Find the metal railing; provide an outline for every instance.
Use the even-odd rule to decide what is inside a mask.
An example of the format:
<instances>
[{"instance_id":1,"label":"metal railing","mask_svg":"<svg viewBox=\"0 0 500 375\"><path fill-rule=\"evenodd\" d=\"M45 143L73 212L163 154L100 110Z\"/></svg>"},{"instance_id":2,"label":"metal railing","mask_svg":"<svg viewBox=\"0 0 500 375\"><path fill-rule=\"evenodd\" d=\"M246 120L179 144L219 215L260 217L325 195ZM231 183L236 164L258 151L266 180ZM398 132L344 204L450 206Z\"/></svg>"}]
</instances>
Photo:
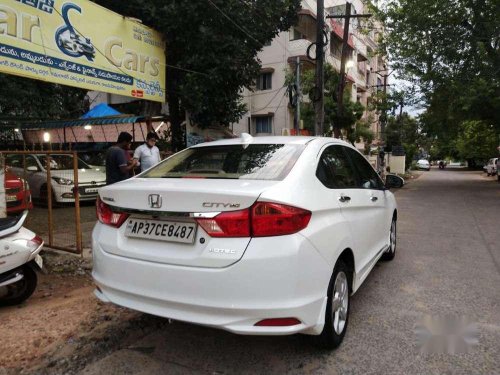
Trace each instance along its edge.
<instances>
[{"instance_id":1,"label":"metal railing","mask_svg":"<svg viewBox=\"0 0 500 375\"><path fill-rule=\"evenodd\" d=\"M79 160L76 152L58 151L0 151L0 158L4 159L6 175L14 175L22 181L24 189L20 206L27 207L31 205L28 199L32 199L36 206L30 213L25 223L26 227L40 235L44 238L47 247L79 254L82 254L82 237L80 204L79 171L78 164ZM55 206L64 208L64 212L55 210ZM46 220L47 226L46 230L42 227ZM59 204L59 200L65 203ZM55 159L59 160L59 165ZM57 198L55 194L57 189Z\"/></svg>"}]
</instances>

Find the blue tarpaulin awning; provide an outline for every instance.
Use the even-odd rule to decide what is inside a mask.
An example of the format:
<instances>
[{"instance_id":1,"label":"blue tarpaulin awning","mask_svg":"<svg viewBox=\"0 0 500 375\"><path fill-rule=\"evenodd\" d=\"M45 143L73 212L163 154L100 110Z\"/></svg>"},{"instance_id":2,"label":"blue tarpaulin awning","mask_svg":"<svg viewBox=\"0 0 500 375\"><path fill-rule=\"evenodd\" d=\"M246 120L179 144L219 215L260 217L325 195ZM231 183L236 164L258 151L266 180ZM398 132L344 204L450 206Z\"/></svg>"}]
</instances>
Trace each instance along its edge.
<instances>
[{"instance_id":1,"label":"blue tarpaulin awning","mask_svg":"<svg viewBox=\"0 0 500 375\"><path fill-rule=\"evenodd\" d=\"M122 113L116 110L105 103L100 103L94 107L82 116L79 118L81 119L96 118L114 116L122 115Z\"/></svg>"},{"instance_id":2,"label":"blue tarpaulin awning","mask_svg":"<svg viewBox=\"0 0 500 375\"><path fill-rule=\"evenodd\" d=\"M143 116L137 116L125 115L104 103L102 103L97 105L78 119L70 120L63 120L43 122L35 124L27 124L22 126L22 130L25 130L59 129L69 127L75 127L89 125L104 125L119 124L140 122L145 120Z\"/></svg>"}]
</instances>

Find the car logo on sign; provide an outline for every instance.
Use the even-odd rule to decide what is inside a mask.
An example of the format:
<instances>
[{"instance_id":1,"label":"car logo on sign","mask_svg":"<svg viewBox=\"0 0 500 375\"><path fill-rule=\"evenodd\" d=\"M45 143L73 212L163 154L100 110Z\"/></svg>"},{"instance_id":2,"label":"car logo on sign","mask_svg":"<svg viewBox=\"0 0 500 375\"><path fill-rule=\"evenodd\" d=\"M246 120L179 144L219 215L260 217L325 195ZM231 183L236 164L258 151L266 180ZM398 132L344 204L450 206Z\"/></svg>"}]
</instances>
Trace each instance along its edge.
<instances>
[{"instance_id":1,"label":"car logo on sign","mask_svg":"<svg viewBox=\"0 0 500 375\"><path fill-rule=\"evenodd\" d=\"M158 194L150 194L148 199L149 201L149 206L152 208L161 208L162 204L162 197Z\"/></svg>"}]
</instances>

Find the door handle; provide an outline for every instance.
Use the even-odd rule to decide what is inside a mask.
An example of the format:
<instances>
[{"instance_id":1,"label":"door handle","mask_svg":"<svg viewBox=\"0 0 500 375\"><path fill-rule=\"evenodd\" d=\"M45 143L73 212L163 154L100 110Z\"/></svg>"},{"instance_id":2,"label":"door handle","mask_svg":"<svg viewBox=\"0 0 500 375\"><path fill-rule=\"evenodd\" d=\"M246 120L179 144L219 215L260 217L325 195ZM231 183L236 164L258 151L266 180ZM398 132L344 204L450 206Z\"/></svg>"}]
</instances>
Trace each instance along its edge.
<instances>
[{"instance_id":1,"label":"door handle","mask_svg":"<svg viewBox=\"0 0 500 375\"><path fill-rule=\"evenodd\" d=\"M374 202L378 200L378 197L374 196L370 196L372 197L370 198L372 202Z\"/></svg>"},{"instance_id":2,"label":"door handle","mask_svg":"<svg viewBox=\"0 0 500 375\"><path fill-rule=\"evenodd\" d=\"M338 198L340 202L349 202L351 199L351 197L343 195L342 195Z\"/></svg>"}]
</instances>

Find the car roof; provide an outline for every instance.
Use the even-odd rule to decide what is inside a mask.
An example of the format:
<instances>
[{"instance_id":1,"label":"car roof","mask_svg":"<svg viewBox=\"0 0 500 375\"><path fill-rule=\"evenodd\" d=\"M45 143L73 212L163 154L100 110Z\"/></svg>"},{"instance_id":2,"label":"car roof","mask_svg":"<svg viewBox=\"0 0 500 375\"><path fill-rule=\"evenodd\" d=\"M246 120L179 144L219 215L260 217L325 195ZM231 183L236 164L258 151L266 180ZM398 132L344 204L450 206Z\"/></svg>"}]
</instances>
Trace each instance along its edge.
<instances>
[{"instance_id":1,"label":"car roof","mask_svg":"<svg viewBox=\"0 0 500 375\"><path fill-rule=\"evenodd\" d=\"M245 133L239 137L208 142L202 143L192 146L192 148L214 146L232 145L251 144L295 144L304 145L317 140L326 143L336 143L353 147L348 143L339 139L327 137L301 136L260 136L254 137Z\"/></svg>"}]
</instances>

